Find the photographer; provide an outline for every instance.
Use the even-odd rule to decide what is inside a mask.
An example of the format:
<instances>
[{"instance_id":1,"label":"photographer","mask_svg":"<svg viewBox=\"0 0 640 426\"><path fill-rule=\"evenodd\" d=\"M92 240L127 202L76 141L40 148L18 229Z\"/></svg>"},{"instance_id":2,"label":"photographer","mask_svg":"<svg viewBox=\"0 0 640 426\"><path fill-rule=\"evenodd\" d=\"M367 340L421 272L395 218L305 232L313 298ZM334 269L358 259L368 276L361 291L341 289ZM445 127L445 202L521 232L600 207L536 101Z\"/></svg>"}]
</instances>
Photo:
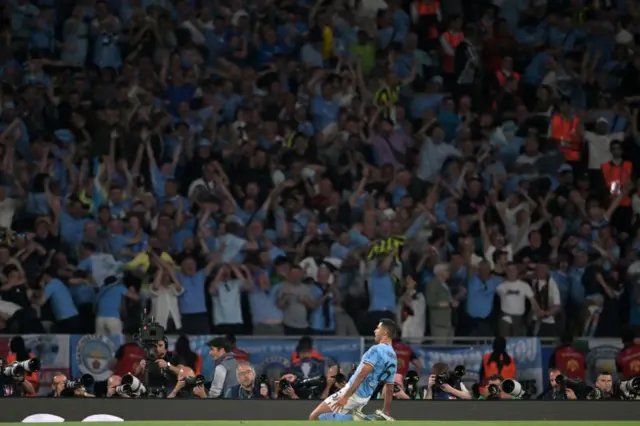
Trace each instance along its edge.
<instances>
[{"instance_id":1,"label":"photographer","mask_svg":"<svg viewBox=\"0 0 640 426\"><path fill-rule=\"evenodd\" d=\"M9 365L16 361L20 362L34 358L36 356L28 351L24 339L20 336L14 336L10 342L10 352L6 359L6 364ZM39 384L39 373L36 371L25 373L25 378L33 387L37 391Z\"/></svg>"},{"instance_id":2,"label":"photographer","mask_svg":"<svg viewBox=\"0 0 640 426\"><path fill-rule=\"evenodd\" d=\"M600 372L597 377L595 383L595 387L587 394L586 399L589 400L603 400L620 399L616 393L614 393L613 380L612 375L608 372Z\"/></svg>"},{"instance_id":3,"label":"photographer","mask_svg":"<svg viewBox=\"0 0 640 426\"><path fill-rule=\"evenodd\" d=\"M239 362L236 369L236 374L239 384L231 387L227 389L224 395L224 399L269 399L269 389L266 377L261 377L258 384L256 381L256 374L252 365L247 362Z\"/></svg>"},{"instance_id":4,"label":"photographer","mask_svg":"<svg viewBox=\"0 0 640 426\"><path fill-rule=\"evenodd\" d=\"M339 365L335 365L330 367L327 373L327 378L325 388L321 394L320 399L324 400L330 395L335 393L346 385L348 381L348 379L345 375L341 373Z\"/></svg>"},{"instance_id":5,"label":"photographer","mask_svg":"<svg viewBox=\"0 0 640 426\"><path fill-rule=\"evenodd\" d=\"M552 369L549 374L549 378L551 387L548 391L538 398L544 400L577 400L575 390L571 387L578 382L576 382L566 378L559 369Z\"/></svg>"},{"instance_id":6,"label":"photographer","mask_svg":"<svg viewBox=\"0 0 640 426\"><path fill-rule=\"evenodd\" d=\"M72 380L68 380L66 376L63 373L59 372L54 374L52 384L52 391L46 397L95 397L95 396L87 392L85 387L82 385L81 381Z\"/></svg>"},{"instance_id":7,"label":"photographer","mask_svg":"<svg viewBox=\"0 0 640 426\"><path fill-rule=\"evenodd\" d=\"M36 395L36 391L34 387L30 382L25 379L25 374L29 372L18 364L14 363L8 365L5 360L0 358L0 397L34 396Z\"/></svg>"},{"instance_id":8,"label":"photographer","mask_svg":"<svg viewBox=\"0 0 640 426\"><path fill-rule=\"evenodd\" d=\"M472 396L460 379L464 374L464 367L460 366L456 367L454 372L449 371L448 365L444 363L435 363L432 368L432 374L429 376L428 383L424 399L462 399L467 400L472 399Z\"/></svg>"},{"instance_id":9,"label":"photographer","mask_svg":"<svg viewBox=\"0 0 640 426\"><path fill-rule=\"evenodd\" d=\"M502 376L494 375L487 378L487 385L484 393L479 396L478 400L494 400L505 399L507 400L514 399L512 396L504 392L501 385L502 385L503 380Z\"/></svg>"},{"instance_id":10,"label":"photographer","mask_svg":"<svg viewBox=\"0 0 640 426\"><path fill-rule=\"evenodd\" d=\"M235 373L238 364L234 354L231 351L231 346L228 340L223 337L218 337L213 339L209 343L209 353L215 362L214 374L208 396L210 398L219 398L225 395L226 390L238 384L238 380Z\"/></svg>"},{"instance_id":11,"label":"photographer","mask_svg":"<svg viewBox=\"0 0 640 426\"><path fill-rule=\"evenodd\" d=\"M196 376L194 370L189 367L181 366L179 370L178 379L176 385L172 391L166 398L177 398L175 397L186 398L195 397L203 399L207 399L207 394L204 387L204 378L201 374Z\"/></svg>"},{"instance_id":12,"label":"photographer","mask_svg":"<svg viewBox=\"0 0 640 426\"><path fill-rule=\"evenodd\" d=\"M139 378L143 377L146 366L148 369L148 374L146 386L151 389L164 389L172 387L176 383L176 379L180 372L180 367L184 362L180 356L167 351L168 343L168 339L165 338L155 343L155 350L150 353L149 362L145 359L141 360L134 369L133 375Z\"/></svg>"},{"instance_id":13,"label":"photographer","mask_svg":"<svg viewBox=\"0 0 640 426\"><path fill-rule=\"evenodd\" d=\"M279 379L275 383L274 399L289 399L296 400L301 399L296 392L292 386L296 383L297 377L293 374L285 374Z\"/></svg>"},{"instance_id":14,"label":"photographer","mask_svg":"<svg viewBox=\"0 0 640 426\"><path fill-rule=\"evenodd\" d=\"M107 382L107 391L106 396L107 398L116 397L131 398L127 393L118 392L122 385L122 377L118 375L112 375Z\"/></svg>"}]
</instances>

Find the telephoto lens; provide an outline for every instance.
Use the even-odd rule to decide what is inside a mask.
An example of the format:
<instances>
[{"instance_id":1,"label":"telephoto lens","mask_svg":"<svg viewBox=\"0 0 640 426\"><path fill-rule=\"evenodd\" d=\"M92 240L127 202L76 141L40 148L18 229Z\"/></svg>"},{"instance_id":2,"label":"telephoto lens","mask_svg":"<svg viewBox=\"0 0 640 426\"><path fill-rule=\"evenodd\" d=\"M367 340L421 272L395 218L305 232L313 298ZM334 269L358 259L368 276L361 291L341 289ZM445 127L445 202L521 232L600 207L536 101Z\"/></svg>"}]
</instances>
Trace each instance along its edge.
<instances>
[{"instance_id":1,"label":"telephoto lens","mask_svg":"<svg viewBox=\"0 0 640 426\"><path fill-rule=\"evenodd\" d=\"M500 391L500 389L498 385L494 384L489 384L487 388L488 391L491 396L493 396L498 395L498 394Z\"/></svg>"},{"instance_id":2,"label":"telephoto lens","mask_svg":"<svg viewBox=\"0 0 640 426\"><path fill-rule=\"evenodd\" d=\"M624 381L620 382L620 388L622 392L631 395L635 395L640 394L640 376L636 376Z\"/></svg>"}]
</instances>

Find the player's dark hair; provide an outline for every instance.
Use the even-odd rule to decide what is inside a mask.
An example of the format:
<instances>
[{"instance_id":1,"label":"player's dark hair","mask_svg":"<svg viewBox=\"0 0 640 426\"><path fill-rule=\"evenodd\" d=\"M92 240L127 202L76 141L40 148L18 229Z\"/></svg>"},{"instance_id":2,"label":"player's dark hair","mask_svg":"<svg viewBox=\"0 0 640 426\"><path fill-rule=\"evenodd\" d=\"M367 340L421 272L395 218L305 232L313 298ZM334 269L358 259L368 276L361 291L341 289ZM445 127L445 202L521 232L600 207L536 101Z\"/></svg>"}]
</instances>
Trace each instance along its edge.
<instances>
[{"instance_id":1,"label":"player's dark hair","mask_svg":"<svg viewBox=\"0 0 640 426\"><path fill-rule=\"evenodd\" d=\"M393 340L396 336L397 330L397 326L393 320L385 318L380 321L380 324L386 329L388 336Z\"/></svg>"}]
</instances>

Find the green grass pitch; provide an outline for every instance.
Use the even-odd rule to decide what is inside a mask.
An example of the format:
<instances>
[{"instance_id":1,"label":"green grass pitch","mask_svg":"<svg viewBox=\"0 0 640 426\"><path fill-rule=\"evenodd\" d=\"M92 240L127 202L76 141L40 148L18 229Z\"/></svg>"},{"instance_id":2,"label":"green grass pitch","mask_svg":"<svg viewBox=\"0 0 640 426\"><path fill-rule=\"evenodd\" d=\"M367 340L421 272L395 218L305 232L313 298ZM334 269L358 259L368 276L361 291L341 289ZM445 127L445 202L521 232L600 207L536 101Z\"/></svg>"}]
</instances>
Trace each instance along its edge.
<instances>
[{"instance_id":1,"label":"green grass pitch","mask_svg":"<svg viewBox=\"0 0 640 426\"><path fill-rule=\"evenodd\" d=\"M190 421L186 422L170 421L159 422L147 421L141 421L137 422L131 421L118 423L108 422L93 422L89 423L73 422L65 422L61 424L65 426L114 426L119 424L127 426L240 426L279 426L320 425L327 422L295 421ZM567 421L511 421L507 422L463 421L453 421L449 422L441 421L397 421L393 424L400 426L640 426L640 421L618 422L589 422ZM1 426L12 425L24 425L21 423L0 423Z\"/></svg>"}]
</instances>

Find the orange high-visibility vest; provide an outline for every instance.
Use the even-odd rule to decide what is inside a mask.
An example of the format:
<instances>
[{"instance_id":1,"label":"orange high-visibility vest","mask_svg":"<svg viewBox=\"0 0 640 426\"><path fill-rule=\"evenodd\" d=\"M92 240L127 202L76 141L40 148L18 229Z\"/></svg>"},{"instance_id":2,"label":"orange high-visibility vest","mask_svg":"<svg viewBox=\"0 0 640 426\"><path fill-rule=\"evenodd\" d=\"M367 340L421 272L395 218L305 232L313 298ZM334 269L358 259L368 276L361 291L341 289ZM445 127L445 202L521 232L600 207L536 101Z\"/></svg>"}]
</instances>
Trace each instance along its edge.
<instances>
[{"instance_id":1,"label":"orange high-visibility vest","mask_svg":"<svg viewBox=\"0 0 640 426\"><path fill-rule=\"evenodd\" d=\"M500 376L504 379L509 379L516 380L516 364L515 360L513 356L511 356L511 363L508 365L502 365L502 368L498 368L498 364L494 362L488 362L492 352L488 352L483 355L482 364L483 364L484 376L480 378L481 385L480 388L481 394L485 394L486 383L487 379L492 376L496 375Z\"/></svg>"},{"instance_id":2,"label":"orange high-visibility vest","mask_svg":"<svg viewBox=\"0 0 640 426\"><path fill-rule=\"evenodd\" d=\"M321 360L325 359L324 358L319 352L313 349L312 349L310 357L314 359ZM298 353L299 352L293 352L291 355L291 364L295 364L300 361L300 357Z\"/></svg>"},{"instance_id":3,"label":"orange high-visibility vest","mask_svg":"<svg viewBox=\"0 0 640 426\"><path fill-rule=\"evenodd\" d=\"M423 0L417 2L417 11L418 15L422 16L426 16L435 15L439 12L440 6L440 2L436 1L428 2Z\"/></svg>"},{"instance_id":4,"label":"orange high-visibility vest","mask_svg":"<svg viewBox=\"0 0 640 426\"><path fill-rule=\"evenodd\" d=\"M618 196L623 190L625 185L630 181L632 173L632 164L628 161L624 161L619 165L617 165L611 161L603 164L601 166L602 171L605 182L612 196ZM619 204L621 206L627 206L631 205L631 201L630 197L626 196L622 198Z\"/></svg>"},{"instance_id":5,"label":"orange high-visibility vest","mask_svg":"<svg viewBox=\"0 0 640 426\"><path fill-rule=\"evenodd\" d=\"M444 39L450 44L454 51L457 48L464 38L464 33L462 32L455 34L450 31L446 31L443 35ZM442 68L443 72L450 74L455 73L455 69L454 56L444 55L442 64Z\"/></svg>"},{"instance_id":6,"label":"orange high-visibility vest","mask_svg":"<svg viewBox=\"0 0 640 426\"><path fill-rule=\"evenodd\" d=\"M437 18L440 11L440 2L438 1L427 2L423 0L424 1L418 1L416 9L417 13L420 17L433 17ZM428 26L426 37L429 39L437 38L439 34L437 25L433 24Z\"/></svg>"},{"instance_id":7,"label":"orange high-visibility vest","mask_svg":"<svg viewBox=\"0 0 640 426\"><path fill-rule=\"evenodd\" d=\"M551 137L559 143L559 149L564 156L565 160L574 162L580 159L581 140L577 132L580 120L576 115L571 119L564 119L559 113L553 116L551 123Z\"/></svg>"},{"instance_id":8,"label":"orange high-visibility vest","mask_svg":"<svg viewBox=\"0 0 640 426\"><path fill-rule=\"evenodd\" d=\"M496 72L496 77L500 86L503 86L507 78L506 74L501 70L500 70ZM516 80L517 82L520 80L520 76L517 72L513 72L510 76Z\"/></svg>"},{"instance_id":9,"label":"orange high-visibility vest","mask_svg":"<svg viewBox=\"0 0 640 426\"><path fill-rule=\"evenodd\" d=\"M32 384L37 395L39 384L39 376L38 372L25 373L25 378L28 382ZM11 364L17 360L16 354L10 353L6 358L6 363L7 365ZM35 354L29 353L29 358L35 358ZM35 396L34 394L29 396Z\"/></svg>"}]
</instances>

